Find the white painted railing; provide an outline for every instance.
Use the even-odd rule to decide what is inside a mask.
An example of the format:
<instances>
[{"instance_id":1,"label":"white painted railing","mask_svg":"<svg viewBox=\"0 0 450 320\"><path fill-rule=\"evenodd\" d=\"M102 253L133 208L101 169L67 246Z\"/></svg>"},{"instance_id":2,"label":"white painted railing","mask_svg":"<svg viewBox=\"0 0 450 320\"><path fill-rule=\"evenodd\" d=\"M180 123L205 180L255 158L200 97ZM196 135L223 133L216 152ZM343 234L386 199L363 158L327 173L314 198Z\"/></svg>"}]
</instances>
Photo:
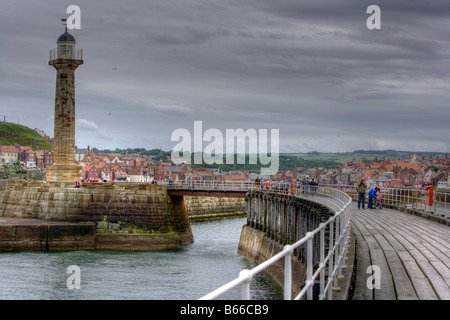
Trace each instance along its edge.
<instances>
[{"instance_id":1,"label":"white painted railing","mask_svg":"<svg viewBox=\"0 0 450 320\"><path fill-rule=\"evenodd\" d=\"M186 181L173 183L165 181L161 183L167 185L169 189L197 190L209 190L240 191L247 191L256 189L256 183L249 181L207 181L202 180L193 182L191 181Z\"/></svg>"},{"instance_id":2,"label":"white painted railing","mask_svg":"<svg viewBox=\"0 0 450 320\"><path fill-rule=\"evenodd\" d=\"M250 299L250 288L251 282L254 276L280 260L284 258L284 300L292 300L292 270L291 259L295 249L305 245L307 254L306 261L306 281L302 289L294 299L299 300L306 296L306 299L313 299L313 289L314 283L318 282L320 289L319 299L332 299L332 290L338 276L342 275L342 269L344 266L350 231L350 214L349 207L352 201L348 195L341 191L334 189L315 186L313 190L308 188L309 191L313 191L314 195L308 195L312 200L316 199L320 202L325 201L332 202L337 210L335 215L330 218L327 222L320 224L318 228L309 232L300 240L292 244L284 246L283 250L271 258L250 270L246 269L242 270L237 278L199 299L204 300L209 300L218 298L232 289L242 285L242 299L246 300ZM320 237L320 257L318 266L313 266L313 243L316 236ZM329 243L327 252L325 252L325 231L328 227L328 239ZM295 189L295 194L300 197L303 197L303 188Z\"/></svg>"},{"instance_id":3,"label":"white painted railing","mask_svg":"<svg viewBox=\"0 0 450 320\"><path fill-rule=\"evenodd\" d=\"M382 205L385 204L391 205L398 208L408 208L423 212L432 213L443 217L450 218L450 193L447 191L443 191L439 189L434 189L431 197L432 201L430 201L430 191L426 189L399 187L380 187ZM340 190L345 192L351 196L356 202L358 199L357 190L356 186L327 185L328 187ZM367 193L365 199L368 200Z\"/></svg>"},{"instance_id":4,"label":"white painted railing","mask_svg":"<svg viewBox=\"0 0 450 320\"><path fill-rule=\"evenodd\" d=\"M450 218L450 193L439 191L439 189L434 190L432 205L429 205L428 196L428 192L422 189L391 187L381 187L382 203L392 205L396 207L411 208L419 211L431 213ZM295 194L306 197L314 194L314 190L317 186L304 185L300 183L282 183L275 181L268 185L264 182L257 184L252 181L201 181L189 182L176 182L178 183L162 182L172 189L210 190L239 191L260 190L288 194ZM338 190L348 194L353 200L357 201L357 189L355 186L341 185L321 185L320 188L326 187L332 190ZM366 201L368 200L366 191Z\"/></svg>"},{"instance_id":5,"label":"white painted railing","mask_svg":"<svg viewBox=\"0 0 450 320\"><path fill-rule=\"evenodd\" d=\"M284 258L284 299L290 300L292 289L292 274L291 257L295 250L305 245L307 254L306 267L307 272L305 285L300 292L294 299L312 299L313 295L312 290L315 282L319 283L320 290L319 299L332 299L332 290L345 265L345 257L347 249L350 230L350 214L349 207L353 199L357 200L356 187L343 185L315 186L308 185L276 182L256 184L255 182L236 182L196 181L194 184L190 182L172 183L166 182L169 188L176 189L221 190L241 191L258 190L294 195L301 198L307 198L311 200L328 206L336 212L334 216L314 230L307 233L305 237L294 243L285 246L281 252L250 270L242 270L237 278L217 289L202 297L201 300L216 299L232 289L242 285L242 299L250 299L250 284L255 275L261 272L278 261ZM427 191L418 189L382 187L381 191L383 198L383 203L390 204L399 207L407 207L422 211L433 212L442 216L450 217L449 192L434 192L432 206L428 206L428 196ZM320 237L319 264L315 269L313 265L313 249L314 237ZM328 252L325 252L325 232L328 228Z\"/></svg>"}]
</instances>

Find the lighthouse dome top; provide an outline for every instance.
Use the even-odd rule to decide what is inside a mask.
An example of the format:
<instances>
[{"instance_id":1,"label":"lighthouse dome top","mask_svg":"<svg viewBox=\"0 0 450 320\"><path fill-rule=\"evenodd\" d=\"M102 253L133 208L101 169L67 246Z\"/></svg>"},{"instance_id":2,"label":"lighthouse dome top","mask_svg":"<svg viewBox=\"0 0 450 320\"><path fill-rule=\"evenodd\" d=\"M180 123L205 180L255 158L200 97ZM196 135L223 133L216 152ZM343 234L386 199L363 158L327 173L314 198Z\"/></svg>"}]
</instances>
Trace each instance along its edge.
<instances>
[{"instance_id":1,"label":"lighthouse dome top","mask_svg":"<svg viewBox=\"0 0 450 320\"><path fill-rule=\"evenodd\" d=\"M67 27L65 31L62 35L60 35L57 41L60 42L64 41L68 41L75 42L75 38L67 31Z\"/></svg>"}]
</instances>

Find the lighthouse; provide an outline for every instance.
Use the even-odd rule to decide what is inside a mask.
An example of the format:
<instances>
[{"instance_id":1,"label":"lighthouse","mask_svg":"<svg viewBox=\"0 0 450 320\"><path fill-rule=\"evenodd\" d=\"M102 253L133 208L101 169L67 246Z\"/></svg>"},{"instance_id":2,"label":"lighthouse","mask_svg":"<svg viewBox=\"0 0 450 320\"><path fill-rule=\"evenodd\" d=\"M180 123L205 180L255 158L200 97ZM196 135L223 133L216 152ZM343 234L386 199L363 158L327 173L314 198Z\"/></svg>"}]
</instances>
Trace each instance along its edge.
<instances>
[{"instance_id":1,"label":"lighthouse","mask_svg":"<svg viewBox=\"0 0 450 320\"><path fill-rule=\"evenodd\" d=\"M66 25L64 33L60 35L57 41L57 48L50 51L49 65L54 67L57 71L56 78L55 108L54 121L54 164L47 168L47 181L70 182L81 181L81 167L75 164L75 71L79 66L83 64L83 53L82 49L77 49L75 38L68 31Z\"/></svg>"}]
</instances>

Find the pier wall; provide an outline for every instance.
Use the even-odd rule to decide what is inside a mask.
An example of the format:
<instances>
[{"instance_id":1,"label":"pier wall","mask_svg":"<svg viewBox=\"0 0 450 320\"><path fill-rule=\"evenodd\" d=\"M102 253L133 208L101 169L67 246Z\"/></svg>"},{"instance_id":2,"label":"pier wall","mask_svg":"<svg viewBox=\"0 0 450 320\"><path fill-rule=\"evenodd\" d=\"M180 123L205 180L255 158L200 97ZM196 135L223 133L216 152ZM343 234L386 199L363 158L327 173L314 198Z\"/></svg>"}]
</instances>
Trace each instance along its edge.
<instances>
[{"instance_id":1,"label":"pier wall","mask_svg":"<svg viewBox=\"0 0 450 320\"><path fill-rule=\"evenodd\" d=\"M0 218L11 218L59 222L74 224L95 223L95 248L106 249L154 249L172 247L192 243L193 239L185 204L182 197L170 197L165 186L140 183L83 183L80 188L75 188L74 183L58 182L12 181L0 181Z\"/></svg>"},{"instance_id":2,"label":"pier wall","mask_svg":"<svg viewBox=\"0 0 450 320\"><path fill-rule=\"evenodd\" d=\"M190 196L184 196L184 200L186 205L188 215L190 219L195 221L204 216L208 216L210 220L214 217L223 217L237 215L241 215L245 216L247 209L247 205L245 197L238 198L228 197L224 197Z\"/></svg>"},{"instance_id":3,"label":"pier wall","mask_svg":"<svg viewBox=\"0 0 450 320\"><path fill-rule=\"evenodd\" d=\"M292 244L304 237L306 233L317 228L319 224L328 220L330 216L334 215L333 211L324 205L290 195L252 191L247 193L247 223L243 227L237 252L251 261L259 263L267 260L281 251L286 244ZM292 290L294 296L299 293L306 278L306 246L302 246L294 251L292 258L293 277ZM267 270L279 284L283 286L284 272L284 261L283 259L267 269ZM319 253L318 236L313 239L313 265L318 263Z\"/></svg>"}]
</instances>

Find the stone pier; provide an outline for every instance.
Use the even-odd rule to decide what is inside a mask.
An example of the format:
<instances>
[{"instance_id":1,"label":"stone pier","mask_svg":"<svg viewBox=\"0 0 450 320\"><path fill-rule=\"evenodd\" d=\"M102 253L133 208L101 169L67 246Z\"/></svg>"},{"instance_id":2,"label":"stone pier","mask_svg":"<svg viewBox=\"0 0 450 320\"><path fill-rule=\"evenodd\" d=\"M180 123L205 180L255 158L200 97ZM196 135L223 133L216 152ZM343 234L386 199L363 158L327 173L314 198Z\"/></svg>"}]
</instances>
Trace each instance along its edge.
<instances>
[{"instance_id":1,"label":"stone pier","mask_svg":"<svg viewBox=\"0 0 450 320\"><path fill-rule=\"evenodd\" d=\"M175 247L192 243L193 237L186 209L184 202L173 198L169 195L165 186L140 183L83 183L80 188L76 188L74 183L62 182L0 181L0 220L8 219L9 226L14 220L16 224L27 226L31 233L33 228L37 225L49 227L56 222L65 224L66 228L78 229L89 224L94 233L93 249L148 250ZM0 226L0 240L3 244L2 250L8 250L3 241L21 241L27 238L7 227L5 220ZM20 247L9 246L12 250ZM75 244L72 249L80 249ZM13 233L17 238L11 238Z\"/></svg>"},{"instance_id":2,"label":"stone pier","mask_svg":"<svg viewBox=\"0 0 450 320\"><path fill-rule=\"evenodd\" d=\"M311 201L290 195L272 193L256 191L249 191L247 195L247 225L243 226L238 249L238 253L257 263L262 263L281 251L286 244L292 244L304 237L306 233L315 229L323 222L327 221L335 213L324 205ZM297 295L306 278L306 247L302 246L292 254L293 282L293 296ZM267 269L267 270L279 284L283 286L284 272L284 263L282 259ZM313 247L313 264L317 264L319 256L319 238L315 236Z\"/></svg>"}]
</instances>

